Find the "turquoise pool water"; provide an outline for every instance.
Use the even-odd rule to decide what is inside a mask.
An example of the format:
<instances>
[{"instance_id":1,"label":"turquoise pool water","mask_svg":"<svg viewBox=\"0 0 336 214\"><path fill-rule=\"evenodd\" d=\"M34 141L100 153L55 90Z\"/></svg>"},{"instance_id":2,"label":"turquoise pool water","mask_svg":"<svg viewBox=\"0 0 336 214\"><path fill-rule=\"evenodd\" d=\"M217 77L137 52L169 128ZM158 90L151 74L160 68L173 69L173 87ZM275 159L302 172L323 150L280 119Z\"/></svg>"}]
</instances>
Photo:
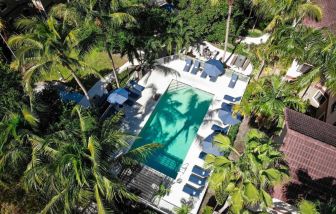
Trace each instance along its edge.
<instances>
[{"instance_id":1,"label":"turquoise pool water","mask_svg":"<svg viewBox=\"0 0 336 214\"><path fill-rule=\"evenodd\" d=\"M132 149L150 143L158 143L162 144L162 147L156 150L143 163L173 178L176 178L178 172L191 144L194 140L198 130L209 107L213 97L213 95L203 91L181 83L173 81L166 92L162 96L147 122L139 134L139 138L133 143Z\"/></svg>"}]
</instances>

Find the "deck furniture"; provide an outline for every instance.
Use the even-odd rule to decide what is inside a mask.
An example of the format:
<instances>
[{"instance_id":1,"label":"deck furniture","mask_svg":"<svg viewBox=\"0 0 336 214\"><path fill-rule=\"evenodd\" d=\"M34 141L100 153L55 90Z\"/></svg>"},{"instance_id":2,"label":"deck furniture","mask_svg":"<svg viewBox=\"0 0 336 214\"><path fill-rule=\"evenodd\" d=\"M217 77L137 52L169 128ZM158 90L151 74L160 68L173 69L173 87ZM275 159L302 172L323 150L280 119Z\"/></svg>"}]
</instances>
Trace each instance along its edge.
<instances>
[{"instance_id":1,"label":"deck furniture","mask_svg":"<svg viewBox=\"0 0 336 214\"><path fill-rule=\"evenodd\" d=\"M211 83L212 82L216 82L218 78L218 76L213 76L211 77L210 78Z\"/></svg>"},{"instance_id":2,"label":"deck furniture","mask_svg":"<svg viewBox=\"0 0 336 214\"><path fill-rule=\"evenodd\" d=\"M199 157L200 159L205 160L207 153L206 153L202 151L201 153L200 151Z\"/></svg>"},{"instance_id":3,"label":"deck furniture","mask_svg":"<svg viewBox=\"0 0 336 214\"><path fill-rule=\"evenodd\" d=\"M183 192L184 192L190 195L191 196L198 197L202 191L204 189L202 188L196 188L192 186L189 184L185 184L185 186L183 188Z\"/></svg>"},{"instance_id":4,"label":"deck furniture","mask_svg":"<svg viewBox=\"0 0 336 214\"><path fill-rule=\"evenodd\" d=\"M194 165L193 169L192 167L192 172L197 175L204 177L208 177L210 175L210 171L206 170L201 167L197 165Z\"/></svg>"},{"instance_id":5,"label":"deck furniture","mask_svg":"<svg viewBox=\"0 0 336 214\"><path fill-rule=\"evenodd\" d=\"M247 59L244 64L242 68L243 70L247 70L246 69L250 63L250 60Z\"/></svg>"},{"instance_id":6,"label":"deck furniture","mask_svg":"<svg viewBox=\"0 0 336 214\"><path fill-rule=\"evenodd\" d=\"M238 57L236 54L231 61L230 65L233 66L235 63Z\"/></svg>"},{"instance_id":7,"label":"deck furniture","mask_svg":"<svg viewBox=\"0 0 336 214\"><path fill-rule=\"evenodd\" d=\"M230 88L234 88L236 84L239 77L237 74L233 73L231 77L231 79L228 86Z\"/></svg>"},{"instance_id":8,"label":"deck furniture","mask_svg":"<svg viewBox=\"0 0 336 214\"><path fill-rule=\"evenodd\" d=\"M219 126L215 124L213 125L212 125L211 129L215 132L219 133L226 134L228 133L229 127L228 126L224 128Z\"/></svg>"},{"instance_id":9,"label":"deck furniture","mask_svg":"<svg viewBox=\"0 0 336 214\"><path fill-rule=\"evenodd\" d=\"M223 99L231 103L234 103L240 101L242 97L234 97L229 95L225 95Z\"/></svg>"},{"instance_id":10,"label":"deck furniture","mask_svg":"<svg viewBox=\"0 0 336 214\"><path fill-rule=\"evenodd\" d=\"M138 84L136 81L132 80L129 82L129 83L131 87L139 91L140 92L144 90L146 88L143 86Z\"/></svg>"},{"instance_id":11,"label":"deck furniture","mask_svg":"<svg viewBox=\"0 0 336 214\"><path fill-rule=\"evenodd\" d=\"M194 64L192 71L191 69L191 74L196 74L198 71L200 67L200 62L198 61L197 60Z\"/></svg>"},{"instance_id":12,"label":"deck furniture","mask_svg":"<svg viewBox=\"0 0 336 214\"><path fill-rule=\"evenodd\" d=\"M187 59L185 60L186 64L183 70L183 71L188 72L189 72L190 69L192 64L192 60L191 59Z\"/></svg>"},{"instance_id":13,"label":"deck furniture","mask_svg":"<svg viewBox=\"0 0 336 214\"><path fill-rule=\"evenodd\" d=\"M204 70L201 74L201 78L206 78L208 76L206 72Z\"/></svg>"},{"instance_id":14,"label":"deck furniture","mask_svg":"<svg viewBox=\"0 0 336 214\"><path fill-rule=\"evenodd\" d=\"M206 182L207 178L198 176L199 175L191 174L189 178L189 181L200 186L204 186Z\"/></svg>"},{"instance_id":15,"label":"deck furniture","mask_svg":"<svg viewBox=\"0 0 336 214\"><path fill-rule=\"evenodd\" d=\"M233 105L231 104L230 104L223 102L221 105L221 109L228 112L232 112Z\"/></svg>"}]
</instances>

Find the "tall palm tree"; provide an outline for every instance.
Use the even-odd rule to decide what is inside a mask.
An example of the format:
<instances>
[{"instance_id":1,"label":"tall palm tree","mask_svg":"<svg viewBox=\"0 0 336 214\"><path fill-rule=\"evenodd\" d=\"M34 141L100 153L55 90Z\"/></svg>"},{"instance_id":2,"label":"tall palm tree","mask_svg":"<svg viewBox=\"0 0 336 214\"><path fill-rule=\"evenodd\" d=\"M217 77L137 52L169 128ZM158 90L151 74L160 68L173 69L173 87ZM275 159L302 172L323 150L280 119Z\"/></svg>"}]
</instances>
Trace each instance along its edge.
<instances>
[{"instance_id":1,"label":"tall palm tree","mask_svg":"<svg viewBox=\"0 0 336 214\"><path fill-rule=\"evenodd\" d=\"M256 81L250 83L245 93L240 106L242 112L247 115L251 115L260 126L267 128L282 127L284 120L284 111L286 107L294 109L301 112L305 112L307 105L297 94L296 90L293 86L288 84L279 76L266 76L268 77L263 77Z\"/></svg>"},{"instance_id":2,"label":"tall palm tree","mask_svg":"<svg viewBox=\"0 0 336 214\"><path fill-rule=\"evenodd\" d=\"M48 201L41 213L54 212L73 212L90 207L95 203L99 213L106 213L116 208L114 206L115 200L129 199L134 200L138 197L127 191L126 187L118 177L118 169L122 166L130 166L145 157L157 145L148 145L126 152L129 145L127 142L130 137L120 132L118 127L120 115L116 115L103 123L97 121L88 113L77 106L71 112L67 112L60 118L60 122L54 125L54 129L51 134L42 139L36 137L31 139L33 146L33 157L25 174L24 179L27 188L32 188L44 195Z\"/></svg>"},{"instance_id":3,"label":"tall palm tree","mask_svg":"<svg viewBox=\"0 0 336 214\"><path fill-rule=\"evenodd\" d=\"M230 22L234 0L227 0L228 8L228 16L226 22L226 28L225 37L224 48L224 52L222 61L224 62L225 61L226 51L227 51L228 39L230 27ZM220 1L221 0L211 0L211 2L213 5L217 5Z\"/></svg>"},{"instance_id":4,"label":"tall palm tree","mask_svg":"<svg viewBox=\"0 0 336 214\"><path fill-rule=\"evenodd\" d=\"M25 72L23 74L23 79L28 91L32 91L32 84L39 79L44 72L48 72L57 71L62 68L67 69L83 92L86 98L90 100L88 92L78 75L79 70L85 67L93 71L94 70L86 66L84 62L81 61L77 53L81 53L81 43L86 42L84 39L78 41L78 35L79 33L74 25L70 25L66 23L57 21L53 16L45 20L34 17L32 18L23 18L18 20L16 24L18 28L23 30L24 34L14 35L9 39L9 43L15 50L21 65L26 68Z\"/></svg>"},{"instance_id":5,"label":"tall palm tree","mask_svg":"<svg viewBox=\"0 0 336 214\"><path fill-rule=\"evenodd\" d=\"M105 44L105 48L111 61L113 73L118 88L120 85L112 53L116 37L119 28L125 27L126 25L135 24L136 20L132 15L133 10L136 10L139 5L132 4L127 1L107 0L99 1L79 0L75 0L68 4L60 4L52 9L52 13L61 18L67 21L81 23L80 30L88 32L90 28L89 36L86 37L86 43L81 43L84 45L83 49L89 49L101 42Z\"/></svg>"},{"instance_id":6,"label":"tall palm tree","mask_svg":"<svg viewBox=\"0 0 336 214\"><path fill-rule=\"evenodd\" d=\"M215 137L213 143L226 154L233 152L238 154L238 159L232 160L226 156L221 156L207 155L206 160L206 166L213 170L213 172L209 180L209 185L216 193L216 201L224 206L218 211L220 213L229 208L231 213L239 213L256 205L259 207L260 211L266 211L266 208L272 206L272 199L268 192L277 184L281 182L288 177L288 169L282 162L283 154L277 150L275 145L262 133L256 130L251 130L247 135L245 152L240 153L235 150L228 137L220 134Z\"/></svg>"},{"instance_id":7,"label":"tall palm tree","mask_svg":"<svg viewBox=\"0 0 336 214\"><path fill-rule=\"evenodd\" d=\"M3 42L10 51L11 53L14 57L15 59L16 57L16 56L11 48L8 44L2 33L2 32L5 28L5 25L2 19L0 19L0 36Z\"/></svg>"},{"instance_id":8,"label":"tall palm tree","mask_svg":"<svg viewBox=\"0 0 336 214\"><path fill-rule=\"evenodd\" d=\"M28 163L30 159L31 151L30 136L33 136L33 129L37 127L38 119L25 107L23 107L20 113L8 113L1 119L0 124L0 129L2 130L0 134L0 183L9 183L13 181L13 177L17 177L21 175Z\"/></svg>"},{"instance_id":9,"label":"tall palm tree","mask_svg":"<svg viewBox=\"0 0 336 214\"><path fill-rule=\"evenodd\" d=\"M315 20L320 21L323 15L322 10L318 5L308 0L282 0L278 1L256 0L252 0L252 5L256 8L258 13L262 16L271 18L271 20L265 30L268 31L272 31L281 24L290 22L294 27L301 23L304 18L308 17Z\"/></svg>"}]
</instances>

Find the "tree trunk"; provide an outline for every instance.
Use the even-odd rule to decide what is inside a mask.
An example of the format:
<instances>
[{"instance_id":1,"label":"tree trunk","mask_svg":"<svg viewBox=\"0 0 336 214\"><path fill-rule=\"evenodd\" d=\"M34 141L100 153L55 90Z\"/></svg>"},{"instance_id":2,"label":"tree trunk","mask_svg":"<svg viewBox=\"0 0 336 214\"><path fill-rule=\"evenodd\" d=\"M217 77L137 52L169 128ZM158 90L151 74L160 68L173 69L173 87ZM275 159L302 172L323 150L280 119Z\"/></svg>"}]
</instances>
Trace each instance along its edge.
<instances>
[{"instance_id":1,"label":"tree trunk","mask_svg":"<svg viewBox=\"0 0 336 214\"><path fill-rule=\"evenodd\" d=\"M257 79L255 80L259 79L264 69L265 65L265 60L263 60L261 64L260 69L258 73L258 74L255 79Z\"/></svg>"},{"instance_id":2,"label":"tree trunk","mask_svg":"<svg viewBox=\"0 0 336 214\"><path fill-rule=\"evenodd\" d=\"M106 45L106 50L110 59L112 64L112 68L114 75L117 87L118 89L120 86L116 70L112 54L111 53L108 49Z\"/></svg>"},{"instance_id":3,"label":"tree trunk","mask_svg":"<svg viewBox=\"0 0 336 214\"><path fill-rule=\"evenodd\" d=\"M227 49L228 38L230 26L228 25L230 25L230 21L232 10L232 2L229 0L228 4L229 4L228 12L228 16L226 24L226 28L225 39L224 47L223 62L225 62L225 58Z\"/></svg>"},{"instance_id":4,"label":"tree trunk","mask_svg":"<svg viewBox=\"0 0 336 214\"><path fill-rule=\"evenodd\" d=\"M71 67L71 66L66 63L63 65L68 68L71 74L74 78L77 83L83 92L85 96L90 102L91 104L91 100L88 93L88 92L83 84L79 78L75 73Z\"/></svg>"},{"instance_id":5,"label":"tree trunk","mask_svg":"<svg viewBox=\"0 0 336 214\"><path fill-rule=\"evenodd\" d=\"M228 201L228 199L231 197L229 196L222 208L216 213L221 214L222 214L230 205Z\"/></svg>"},{"instance_id":6,"label":"tree trunk","mask_svg":"<svg viewBox=\"0 0 336 214\"><path fill-rule=\"evenodd\" d=\"M11 53L14 57L15 59L16 57L16 56L13 51L10 47L5 39L2 34L3 33L0 33L1 39L2 39L4 43L7 47Z\"/></svg>"}]
</instances>

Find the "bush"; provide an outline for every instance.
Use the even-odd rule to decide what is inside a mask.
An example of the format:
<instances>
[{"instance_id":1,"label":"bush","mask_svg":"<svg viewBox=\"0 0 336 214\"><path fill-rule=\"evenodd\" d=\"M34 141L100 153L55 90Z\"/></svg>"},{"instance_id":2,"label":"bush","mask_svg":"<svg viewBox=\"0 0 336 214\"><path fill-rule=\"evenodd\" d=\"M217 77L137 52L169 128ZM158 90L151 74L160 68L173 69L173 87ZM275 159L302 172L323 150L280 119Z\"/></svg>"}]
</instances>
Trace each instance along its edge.
<instances>
[{"instance_id":1,"label":"bush","mask_svg":"<svg viewBox=\"0 0 336 214\"><path fill-rule=\"evenodd\" d=\"M253 37L259 37L263 35L263 32L261 30L257 29L251 29L249 30L248 31L248 36Z\"/></svg>"}]
</instances>

